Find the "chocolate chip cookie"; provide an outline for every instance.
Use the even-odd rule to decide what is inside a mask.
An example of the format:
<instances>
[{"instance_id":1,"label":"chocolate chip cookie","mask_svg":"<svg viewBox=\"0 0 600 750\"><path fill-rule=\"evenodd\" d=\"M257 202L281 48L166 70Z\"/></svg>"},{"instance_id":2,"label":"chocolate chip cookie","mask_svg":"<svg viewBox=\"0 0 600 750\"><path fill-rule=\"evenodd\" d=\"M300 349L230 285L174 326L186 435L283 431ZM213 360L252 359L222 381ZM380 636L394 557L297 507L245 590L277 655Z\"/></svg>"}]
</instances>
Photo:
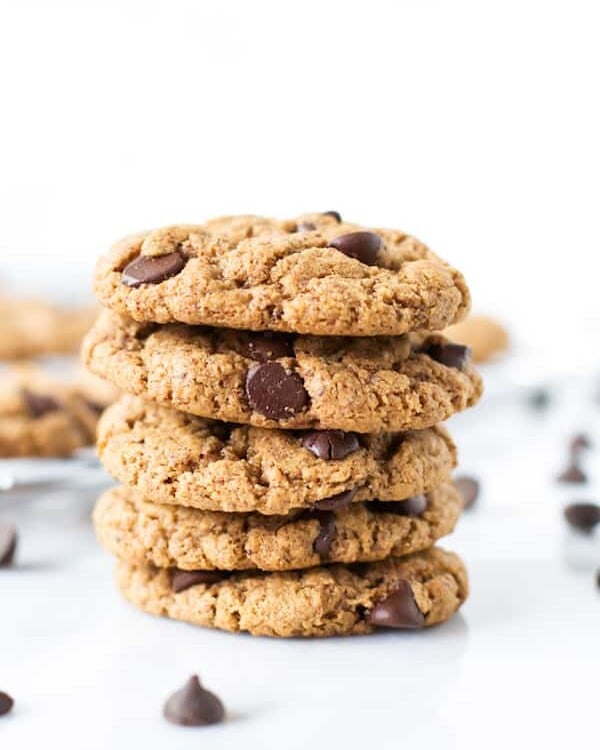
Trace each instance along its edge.
<instances>
[{"instance_id":1,"label":"chocolate chip cookie","mask_svg":"<svg viewBox=\"0 0 600 750\"><path fill-rule=\"evenodd\" d=\"M179 322L251 330L268 330L324 335L397 335L416 330L440 330L464 317L470 306L470 296L463 277L416 239L396 230L371 230L340 220L334 211L281 221L252 216L223 217L200 225L173 226L125 238L97 263L95 290L101 303L140 322Z\"/></svg>"},{"instance_id":2,"label":"chocolate chip cookie","mask_svg":"<svg viewBox=\"0 0 600 750\"><path fill-rule=\"evenodd\" d=\"M327 562L349 563L378 561L390 556L400 557L432 546L438 539L452 531L462 508L461 496L449 482L428 493L398 502L341 503L329 510L317 508L281 516L267 516L257 513L226 513L163 505L143 499L138 493L124 487L108 490L99 500L94 512L94 523L99 540L107 550L118 558L133 563L148 563L160 567L188 570L237 570L258 569L270 571L301 569Z\"/></svg>"},{"instance_id":3,"label":"chocolate chip cookie","mask_svg":"<svg viewBox=\"0 0 600 750\"><path fill-rule=\"evenodd\" d=\"M221 423L161 407L131 396L125 396L103 414L98 429L98 451L105 468L118 479L153 501L230 512L258 511L264 514L284 514L299 508L312 508L316 502L352 491L354 501L378 499L398 500L427 491L443 482L456 465L456 449L446 430L438 426L420 431L367 435L329 430L321 431L282 431Z\"/></svg>"},{"instance_id":4,"label":"chocolate chip cookie","mask_svg":"<svg viewBox=\"0 0 600 750\"><path fill-rule=\"evenodd\" d=\"M126 598L147 612L189 622L198 625L233 631L247 631L255 635L288 637L297 636L326 636L368 633L379 627L405 629L421 628L448 620L466 599L468 592L467 575L462 562L456 555L436 547L404 558L390 558L379 562L350 565L339 564L298 571L262 573L254 572L230 574L216 571L191 572L162 569L147 564L117 563L117 585Z\"/></svg>"},{"instance_id":5,"label":"chocolate chip cookie","mask_svg":"<svg viewBox=\"0 0 600 750\"><path fill-rule=\"evenodd\" d=\"M476 403L482 391L481 380L469 362L469 350L435 335L413 334L397 337L372 337L366 338L295 336L265 333L257 334L227 329L193 327L179 324L160 326L138 323L105 310L85 340L83 351L88 367L123 390L170 407L200 416L269 428L336 429L367 433L427 428Z\"/></svg>"}]
</instances>

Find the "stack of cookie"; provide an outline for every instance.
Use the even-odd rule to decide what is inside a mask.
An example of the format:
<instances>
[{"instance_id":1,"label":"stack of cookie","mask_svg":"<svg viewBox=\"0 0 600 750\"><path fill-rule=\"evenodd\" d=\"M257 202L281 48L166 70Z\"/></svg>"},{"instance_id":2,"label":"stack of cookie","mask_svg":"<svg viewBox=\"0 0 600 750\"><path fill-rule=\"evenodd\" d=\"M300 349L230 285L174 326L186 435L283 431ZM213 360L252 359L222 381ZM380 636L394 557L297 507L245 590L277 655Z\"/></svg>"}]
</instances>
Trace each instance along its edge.
<instances>
[{"instance_id":1,"label":"stack of cookie","mask_svg":"<svg viewBox=\"0 0 600 750\"><path fill-rule=\"evenodd\" d=\"M419 628L447 620L467 595L466 573L460 558L433 545L452 529L461 511L461 500L449 478L456 462L455 447L440 422L478 401L482 382L469 364L468 350L431 333L460 320L469 308L469 294L462 277L413 237L391 230L366 231L329 212L282 222L255 217L228 217L197 226L176 226L125 239L98 263L95 291L106 309L86 339L83 355L89 368L127 393L103 415L99 430L99 454L107 470L123 484L100 498L94 514L99 541L118 558L117 582L125 597L147 611L206 626L276 636L319 636L368 632L377 627Z\"/></svg>"}]
</instances>

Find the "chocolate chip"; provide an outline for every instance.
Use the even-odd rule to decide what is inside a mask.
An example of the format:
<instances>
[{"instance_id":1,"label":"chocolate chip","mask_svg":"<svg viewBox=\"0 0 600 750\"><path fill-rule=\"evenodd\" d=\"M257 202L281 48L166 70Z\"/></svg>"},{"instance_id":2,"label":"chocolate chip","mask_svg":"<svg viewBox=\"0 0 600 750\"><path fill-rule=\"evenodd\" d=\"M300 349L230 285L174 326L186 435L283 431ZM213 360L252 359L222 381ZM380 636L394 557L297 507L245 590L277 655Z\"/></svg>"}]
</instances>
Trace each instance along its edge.
<instances>
[{"instance_id":1,"label":"chocolate chip","mask_svg":"<svg viewBox=\"0 0 600 750\"><path fill-rule=\"evenodd\" d=\"M8 714L12 709L14 705L14 701L12 697L6 693L0 690L0 716Z\"/></svg>"},{"instance_id":2,"label":"chocolate chip","mask_svg":"<svg viewBox=\"0 0 600 750\"><path fill-rule=\"evenodd\" d=\"M570 442L569 447L570 452L572 455L576 455L585 450L591 448L591 442L589 436L583 433L574 435Z\"/></svg>"},{"instance_id":3,"label":"chocolate chip","mask_svg":"<svg viewBox=\"0 0 600 750\"><path fill-rule=\"evenodd\" d=\"M131 287L137 287L143 284L157 284L180 273L187 263L187 259L179 250L162 256L140 256L127 265L122 272L121 281L124 285Z\"/></svg>"},{"instance_id":4,"label":"chocolate chip","mask_svg":"<svg viewBox=\"0 0 600 750\"><path fill-rule=\"evenodd\" d=\"M21 394L27 408L31 416L36 419L61 409L61 405L54 397L35 393L27 388L23 388Z\"/></svg>"},{"instance_id":5,"label":"chocolate chip","mask_svg":"<svg viewBox=\"0 0 600 750\"><path fill-rule=\"evenodd\" d=\"M374 512L382 512L411 517L419 517L424 513L427 508L427 498L423 495L417 495L401 501L385 501L375 500L368 503L365 508Z\"/></svg>"},{"instance_id":6,"label":"chocolate chip","mask_svg":"<svg viewBox=\"0 0 600 750\"><path fill-rule=\"evenodd\" d=\"M325 460L339 460L356 451L359 450L360 446L357 435L351 432L344 432L340 430L324 430L320 431L311 431L303 435L301 441L301 445L311 451L318 458Z\"/></svg>"},{"instance_id":7,"label":"chocolate chip","mask_svg":"<svg viewBox=\"0 0 600 750\"><path fill-rule=\"evenodd\" d=\"M383 242L380 236L372 232L364 231L360 231L342 235L330 241L329 246L334 248L346 255L355 259L367 265L376 265L379 253L383 245Z\"/></svg>"},{"instance_id":8,"label":"chocolate chip","mask_svg":"<svg viewBox=\"0 0 600 750\"><path fill-rule=\"evenodd\" d=\"M225 717L225 710L222 702L216 695L204 689L201 684L197 675L193 675L182 688L173 694L166 702L163 709L163 715L170 723L182 726L204 726L222 722Z\"/></svg>"},{"instance_id":9,"label":"chocolate chip","mask_svg":"<svg viewBox=\"0 0 600 750\"><path fill-rule=\"evenodd\" d=\"M417 605L412 588L409 582L405 580L399 580L394 591L385 599L377 603L367 616L367 623L381 627L414 629L423 627L425 618Z\"/></svg>"},{"instance_id":10,"label":"chocolate chip","mask_svg":"<svg viewBox=\"0 0 600 750\"><path fill-rule=\"evenodd\" d=\"M441 344L433 344L429 346L425 353L431 358L443 365L458 369L462 369L470 362L471 354L471 348L459 344L447 343Z\"/></svg>"},{"instance_id":11,"label":"chocolate chip","mask_svg":"<svg viewBox=\"0 0 600 750\"><path fill-rule=\"evenodd\" d=\"M537 388L530 392L527 398L528 403L534 410L541 410L545 409L549 406L551 399L549 391L543 388Z\"/></svg>"},{"instance_id":12,"label":"chocolate chip","mask_svg":"<svg viewBox=\"0 0 600 750\"><path fill-rule=\"evenodd\" d=\"M327 498L318 501L313 504L313 508L320 510L337 510L346 506L351 503L359 488L357 487L351 489Z\"/></svg>"},{"instance_id":13,"label":"chocolate chip","mask_svg":"<svg viewBox=\"0 0 600 750\"><path fill-rule=\"evenodd\" d=\"M172 572L171 584L171 588L174 593L179 593L199 584L211 585L227 578L229 574L227 571L220 571L200 570L186 571L177 569Z\"/></svg>"},{"instance_id":14,"label":"chocolate chip","mask_svg":"<svg viewBox=\"0 0 600 750\"><path fill-rule=\"evenodd\" d=\"M268 332L258 334L250 334L245 345L242 349L241 353L251 359L261 362L265 362L287 357L294 357L295 355L292 337L281 334L276 334Z\"/></svg>"},{"instance_id":15,"label":"chocolate chip","mask_svg":"<svg viewBox=\"0 0 600 750\"><path fill-rule=\"evenodd\" d=\"M302 378L296 373L288 373L282 365L275 361L253 366L248 372L245 387L249 404L252 409L270 419L281 420L290 418L295 414L301 411L308 405L309 399L308 394L304 388Z\"/></svg>"},{"instance_id":16,"label":"chocolate chip","mask_svg":"<svg viewBox=\"0 0 600 750\"><path fill-rule=\"evenodd\" d=\"M573 503L566 507L564 511L564 515L570 526L579 531L590 533L600 522L600 506L593 503L582 502L584 503Z\"/></svg>"},{"instance_id":17,"label":"chocolate chip","mask_svg":"<svg viewBox=\"0 0 600 750\"><path fill-rule=\"evenodd\" d=\"M326 211L321 214L324 216L329 216L335 219L338 223L342 223L342 218L339 212L335 211Z\"/></svg>"},{"instance_id":18,"label":"chocolate chip","mask_svg":"<svg viewBox=\"0 0 600 750\"><path fill-rule=\"evenodd\" d=\"M7 567L12 564L17 546L18 537L15 524L0 523L0 567Z\"/></svg>"},{"instance_id":19,"label":"chocolate chip","mask_svg":"<svg viewBox=\"0 0 600 750\"><path fill-rule=\"evenodd\" d=\"M316 538L313 543L313 551L318 554L320 558L325 559L329 557L333 540L336 532L335 519L335 513L329 510L317 510L309 514L318 520L320 528Z\"/></svg>"},{"instance_id":20,"label":"chocolate chip","mask_svg":"<svg viewBox=\"0 0 600 750\"><path fill-rule=\"evenodd\" d=\"M563 483L582 484L587 483L587 476L575 460L562 472L558 476L556 480Z\"/></svg>"},{"instance_id":21,"label":"chocolate chip","mask_svg":"<svg viewBox=\"0 0 600 750\"><path fill-rule=\"evenodd\" d=\"M480 484L478 480L473 477L467 476L462 476L454 478L454 485L462 497L463 507L465 509L471 508L478 498L480 489Z\"/></svg>"},{"instance_id":22,"label":"chocolate chip","mask_svg":"<svg viewBox=\"0 0 600 750\"><path fill-rule=\"evenodd\" d=\"M296 232L304 232L315 231L316 229L316 225L312 222L302 222L298 224L296 228Z\"/></svg>"}]
</instances>

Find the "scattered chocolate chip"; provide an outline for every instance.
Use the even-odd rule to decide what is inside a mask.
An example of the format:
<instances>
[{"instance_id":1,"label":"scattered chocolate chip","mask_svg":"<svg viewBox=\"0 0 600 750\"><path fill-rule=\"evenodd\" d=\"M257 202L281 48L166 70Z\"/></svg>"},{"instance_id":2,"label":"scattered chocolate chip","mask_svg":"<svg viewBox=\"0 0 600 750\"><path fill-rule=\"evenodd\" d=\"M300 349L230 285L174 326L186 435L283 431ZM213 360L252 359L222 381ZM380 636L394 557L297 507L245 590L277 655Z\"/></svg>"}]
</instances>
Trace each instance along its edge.
<instances>
[{"instance_id":1,"label":"scattered chocolate chip","mask_svg":"<svg viewBox=\"0 0 600 750\"><path fill-rule=\"evenodd\" d=\"M328 510L312 511L310 515L318 520L320 526L318 534L313 543L313 551L318 554L320 558L325 559L329 557L331 547L336 530L335 521L335 512Z\"/></svg>"},{"instance_id":2,"label":"scattered chocolate chip","mask_svg":"<svg viewBox=\"0 0 600 750\"><path fill-rule=\"evenodd\" d=\"M355 433L338 430L323 430L321 431L311 431L303 435L301 441L301 445L309 450L318 458L324 460L340 460L352 453L360 449L359 439Z\"/></svg>"},{"instance_id":3,"label":"scattered chocolate chip","mask_svg":"<svg viewBox=\"0 0 600 750\"><path fill-rule=\"evenodd\" d=\"M536 410L541 410L545 409L549 406L551 399L549 391L543 388L536 388L528 394L527 401L532 408Z\"/></svg>"},{"instance_id":4,"label":"scattered chocolate chip","mask_svg":"<svg viewBox=\"0 0 600 750\"><path fill-rule=\"evenodd\" d=\"M180 273L187 263L187 259L179 250L162 256L145 256L141 255L126 266L122 272L121 281L124 285L131 287L137 287L143 284L157 284Z\"/></svg>"},{"instance_id":5,"label":"scattered chocolate chip","mask_svg":"<svg viewBox=\"0 0 600 750\"><path fill-rule=\"evenodd\" d=\"M425 618L417 605L412 588L409 582L405 580L399 580L394 591L385 599L377 603L367 616L367 623L381 627L414 629L423 627Z\"/></svg>"},{"instance_id":6,"label":"scattered chocolate chip","mask_svg":"<svg viewBox=\"0 0 600 750\"><path fill-rule=\"evenodd\" d=\"M216 695L204 689L199 681L198 676L194 674L186 683L184 687L174 693L166 702L163 709L163 716L171 723L182 726L204 726L222 722L225 717L225 710L222 702Z\"/></svg>"},{"instance_id":7,"label":"scattered chocolate chip","mask_svg":"<svg viewBox=\"0 0 600 750\"><path fill-rule=\"evenodd\" d=\"M14 705L14 700L11 696L4 692L0 690L0 716L8 714L12 709Z\"/></svg>"},{"instance_id":8,"label":"scattered chocolate chip","mask_svg":"<svg viewBox=\"0 0 600 750\"><path fill-rule=\"evenodd\" d=\"M397 515L413 517L419 517L424 513L427 508L427 498L423 495L417 495L407 499L399 501L384 501L376 500L369 502L366 506L367 509L375 512L389 513Z\"/></svg>"},{"instance_id":9,"label":"scattered chocolate chip","mask_svg":"<svg viewBox=\"0 0 600 750\"><path fill-rule=\"evenodd\" d=\"M334 218L338 223L342 223L342 218L339 212L335 211L326 211L321 214L324 216L330 216Z\"/></svg>"},{"instance_id":10,"label":"scattered chocolate chip","mask_svg":"<svg viewBox=\"0 0 600 750\"><path fill-rule=\"evenodd\" d=\"M248 401L251 408L270 419L281 420L290 418L295 414L302 411L308 404L309 398L300 376L295 373L288 373L282 365L276 362L268 362L252 367L248 372L245 385Z\"/></svg>"},{"instance_id":11,"label":"scattered chocolate chip","mask_svg":"<svg viewBox=\"0 0 600 750\"><path fill-rule=\"evenodd\" d=\"M562 472L558 476L556 480L563 483L582 484L587 483L587 476L575 460Z\"/></svg>"},{"instance_id":12,"label":"scattered chocolate chip","mask_svg":"<svg viewBox=\"0 0 600 750\"><path fill-rule=\"evenodd\" d=\"M359 488L357 487L351 489L327 498L318 501L313 504L313 508L320 510L338 510L349 505L351 503Z\"/></svg>"},{"instance_id":13,"label":"scattered chocolate chip","mask_svg":"<svg viewBox=\"0 0 600 750\"><path fill-rule=\"evenodd\" d=\"M61 410L61 405L54 397L35 393L27 388L22 388L21 393L22 397L29 412L32 417L37 419L49 413Z\"/></svg>"},{"instance_id":14,"label":"scattered chocolate chip","mask_svg":"<svg viewBox=\"0 0 600 750\"><path fill-rule=\"evenodd\" d=\"M429 346L425 353L431 358L443 365L458 369L462 369L470 362L471 354L471 348L459 344L447 343L441 344L433 344Z\"/></svg>"},{"instance_id":15,"label":"scattered chocolate chip","mask_svg":"<svg viewBox=\"0 0 600 750\"><path fill-rule=\"evenodd\" d=\"M17 546L18 537L15 524L0 523L0 567L7 567L12 564Z\"/></svg>"},{"instance_id":16,"label":"scattered chocolate chip","mask_svg":"<svg viewBox=\"0 0 600 750\"><path fill-rule=\"evenodd\" d=\"M591 448L591 441L588 435L582 433L574 435L570 442L569 448L571 455L576 455L585 450Z\"/></svg>"},{"instance_id":17,"label":"scattered chocolate chip","mask_svg":"<svg viewBox=\"0 0 600 750\"><path fill-rule=\"evenodd\" d=\"M296 228L296 232L304 232L315 231L317 227L316 226L313 222L302 222L298 224Z\"/></svg>"},{"instance_id":18,"label":"scattered chocolate chip","mask_svg":"<svg viewBox=\"0 0 600 750\"><path fill-rule=\"evenodd\" d=\"M372 232L363 231L345 234L331 240L328 246L334 248L346 255L355 259L367 265L376 265L379 253L383 246L383 242L380 236Z\"/></svg>"},{"instance_id":19,"label":"scattered chocolate chip","mask_svg":"<svg viewBox=\"0 0 600 750\"><path fill-rule=\"evenodd\" d=\"M564 511L564 515L570 526L579 531L590 533L600 522L600 506L593 503L581 502L583 503L574 503L567 506Z\"/></svg>"},{"instance_id":20,"label":"scattered chocolate chip","mask_svg":"<svg viewBox=\"0 0 600 750\"><path fill-rule=\"evenodd\" d=\"M171 588L174 593L179 593L194 586L201 584L210 585L221 581L228 577L229 573L226 571L213 570L215 571L205 570L199 570L187 571L176 569L172 573L171 584Z\"/></svg>"},{"instance_id":21,"label":"scattered chocolate chip","mask_svg":"<svg viewBox=\"0 0 600 750\"><path fill-rule=\"evenodd\" d=\"M250 334L245 345L242 350L242 354L255 361L264 362L275 360L281 358L295 356L293 341L291 337L284 334L277 334L268 332L257 334Z\"/></svg>"},{"instance_id":22,"label":"scattered chocolate chip","mask_svg":"<svg viewBox=\"0 0 600 750\"><path fill-rule=\"evenodd\" d=\"M475 503L478 498L480 489L480 484L478 480L473 477L467 476L459 476L454 479L454 485L462 497L463 507L465 509L471 508Z\"/></svg>"}]
</instances>

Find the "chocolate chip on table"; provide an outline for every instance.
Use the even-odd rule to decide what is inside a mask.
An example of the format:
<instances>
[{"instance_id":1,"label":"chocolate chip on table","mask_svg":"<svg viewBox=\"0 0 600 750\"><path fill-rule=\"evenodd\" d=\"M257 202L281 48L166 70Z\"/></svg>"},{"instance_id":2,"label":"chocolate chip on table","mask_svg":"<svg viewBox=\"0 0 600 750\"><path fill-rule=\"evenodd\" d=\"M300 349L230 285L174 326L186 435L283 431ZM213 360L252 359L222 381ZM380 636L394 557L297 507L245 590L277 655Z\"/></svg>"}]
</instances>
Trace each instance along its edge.
<instances>
[{"instance_id":1,"label":"chocolate chip on table","mask_svg":"<svg viewBox=\"0 0 600 750\"><path fill-rule=\"evenodd\" d=\"M574 503L567 506L564 511L564 516L571 527L579 531L590 533L600 522L600 506L596 504L587 502Z\"/></svg>"},{"instance_id":2,"label":"chocolate chip on table","mask_svg":"<svg viewBox=\"0 0 600 750\"><path fill-rule=\"evenodd\" d=\"M17 546L18 537L15 524L0 523L0 567L7 567L12 564Z\"/></svg>"},{"instance_id":3,"label":"chocolate chip on table","mask_svg":"<svg viewBox=\"0 0 600 750\"><path fill-rule=\"evenodd\" d=\"M367 265L376 265L378 259L379 253L383 246L383 241L380 236L372 232L362 231L345 234L333 239L329 243L329 247L333 247L344 254L361 262Z\"/></svg>"},{"instance_id":4,"label":"chocolate chip on table","mask_svg":"<svg viewBox=\"0 0 600 750\"><path fill-rule=\"evenodd\" d=\"M313 543L313 551L323 559L328 559L336 530L335 519L335 512L328 510L317 510L310 513L309 517L315 517L319 523L319 531Z\"/></svg>"},{"instance_id":5,"label":"chocolate chip on table","mask_svg":"<svg viewBox=\"0 0 600 750\"><path fill-rule=\"evenodd\" d=\"M245 388L250 408L270 419L281 420L289 419L302 410L308 405L309 398L299 374L287 372L285 368L277 362L269 362L253 366L247 373Z\"/></svg>"},{"instance_id":6,"label":"chocolate chip on table","mask_svg":"<svg viewBox=\"0 0 600 750\"><path fill-rule=\"evenodd\" d=\"M40 418L51 412L59 411L61 407L60 403L52 396L36 393L26 388L22 388L21 394L28 411L33 418Z\"/></svg>"},{"instance_id":7,"label":"chocolate chip on table","mask_svg":"<svg viewBox=\"0 0 600 750\"><path fill-rule=\"evenodd\" d=\"M163 715L170 723L182 726L204 726L222 722L225 717L225 710L222 702L215 694L203 688L197 675L193 675L180 690L176 691L166 702L163 709Z\"/></svg>"},{"instance_id":8,"label":"chocolate chip on table","mask_svg":"<svg viewBox=\"0 0 600 750\"><path fill-rule=\"evenodd\" d=\"M471 348L459 344L449 343L443 343L441 344L433 344L429 346L425 353L432 359L443 365L457 369L462 369L470 362L471 356Z\"/></svg>"},{"instance_id":9,"label":"chocolate chip on table","mask_svg":"<svg viewBox=\"0 0 600 750\"><path fill-rule=\"evenodd\" d=\"M337 510L347 506L351 503L359 488L356 487L330 497L315 502L312 507L318 510Z\"/></svg>"},{"instance_id":10,"label":"chocolate chip on table","mask_svg":"<svg viewBox=\"0 0 600 750\"><path fill-rule=\"evenodd\" d=\"M242 352L244 355L253 360L261 362L266 362L282 358L295 356L293 341L291 337L284 334L278 334L267 332L257 334L250 334Z\"/></svg>"},{"instance_id":11,"label":"chocolate chip on table","mask_svg":"<svg viewBox=\"0 0 600 750\"><path fill-rule=\"evenodd\" d=\"M338 430L324 430L318 431L314 430L306 433L302 436L301 445L309 450L318 458L324 460L340 460L360 449L359 439L355 433Z\"/></svg>"},{"instance_id":12,"label":"chocolate chip on table","mask_svg":"<svg viewBox=\"0 0 600 750\"><path fill-rule=\"evenodd\" d=\"M574 435L570 442L569 447L571 455L577 455L582 451L591 448L591 441L588 435L584 433L580 433L575 435Z\"/></svg>"},{"instance_id":13,"label":"chocolate chip on table","mask_svg":"<svg viewBox=\"0 0 600 750\"><path fill-rule=\"evenodd\" d=\"M297 225L296 230L297 233L304 232L315 231L317 227L313 222L302 222Z\"/></svg>"},{"instance_id":14,"label":"chocolate chip on table","mask_svg":"<svg viewBox=\"0 0 600 750\"><path fill-rule=\"evenodd\" d=\"M536 388L528 394L527 401L531 407L536 410L543 410L549 406L551 399L549 391L543 388Z\"/></svg>"},{"instance_id":15,"label":"chocolate chip on table","mask_svg":"<svg viewBox=\"0 0 600 750\"><path fill-rule=\"evenodd\" d=\"M414 629L423 627L425 619L416 602L412 588L409 582L405 580L399 580L396 585L395 590L385 599L375 604L366 617L368 623L380 627L408 629Z\"/></svg>"},{"instance_id":16,"label":"chocolate chip on table","mask_svg":"<svg viewBox=\"0 0 600 750\"><path fill-rule=\"evenodd\" d=\"M463 508L467 509L472 507L478 498L480 489L480 484L478 480L467 475L454 478L453 482L455 486L462 498Z\"/></svg>"},{"instance_id":17,"label":"chocolate chip on table","mask_svg":"<svg viewBox=\"0 0 600 750\"><path fill-rule=\"evenodd\" d=\"M12 709L14 705L14 699L8 694L0 690L0 716L3 716L9 713Z\"/></svg>"},{"instance_id":18,"label":"chocolate chip on table","mask_svg":"<svg viewBox=\"0 0 600 750\"><path fill-rule=\"evenodd\" d=\"M326 211L321 214L324 216L330 216L334 218L338 223L342 223L342 218L340 213L336 211Z\"/></svg>"},{"instance_id":19,"label":"chocolate chip on table","mask_svg":"<svg viewBox=\"0 0 600 750\"><path fill-rule=\"evenodd\" d=\"M157 284L180 273L187 263L187 258L179 250L162 256L146 256L140 255L125 267L122 272L121 281L124 285L131 287L137 287L143 284Z\"/></svg>"},{"instance_id":20,"label":"chocolate chip on table","mask_svg":"<svg viewBox=\"0 0 600 750\"><path fill-rule=\"evenodd\" d=\"M211 585L227 578L230 574L226 571L212 570L197 570L187 571L177 569L173 571L171 579L171 588L174 593L179 593L199 584Z\"/></svg>"},{"instance_id":21,"label":"chocolate chip on table","mask_svg":"<svg viewBox=\"0 0 600 750\"><path fill-rule=\"evenodd\" d=\"M557 480L562 483L583 484L587 482L587 476L576 461L572 461L567 467L567 468L558 475Z\"/></svg>"},{"instance_id":22,"label":"chocolate chip on table","mask_svg":"<svg viewBox=\"0 0 600 750\"><path fill-rule=\"evenodd\" d=\"M424 513L427 508L427 498L421 494L399 501L386 501L374 500L366 504L366 509L375 512L380 512L411 517L419 517Z\"/></svg>"}]
</instances>

